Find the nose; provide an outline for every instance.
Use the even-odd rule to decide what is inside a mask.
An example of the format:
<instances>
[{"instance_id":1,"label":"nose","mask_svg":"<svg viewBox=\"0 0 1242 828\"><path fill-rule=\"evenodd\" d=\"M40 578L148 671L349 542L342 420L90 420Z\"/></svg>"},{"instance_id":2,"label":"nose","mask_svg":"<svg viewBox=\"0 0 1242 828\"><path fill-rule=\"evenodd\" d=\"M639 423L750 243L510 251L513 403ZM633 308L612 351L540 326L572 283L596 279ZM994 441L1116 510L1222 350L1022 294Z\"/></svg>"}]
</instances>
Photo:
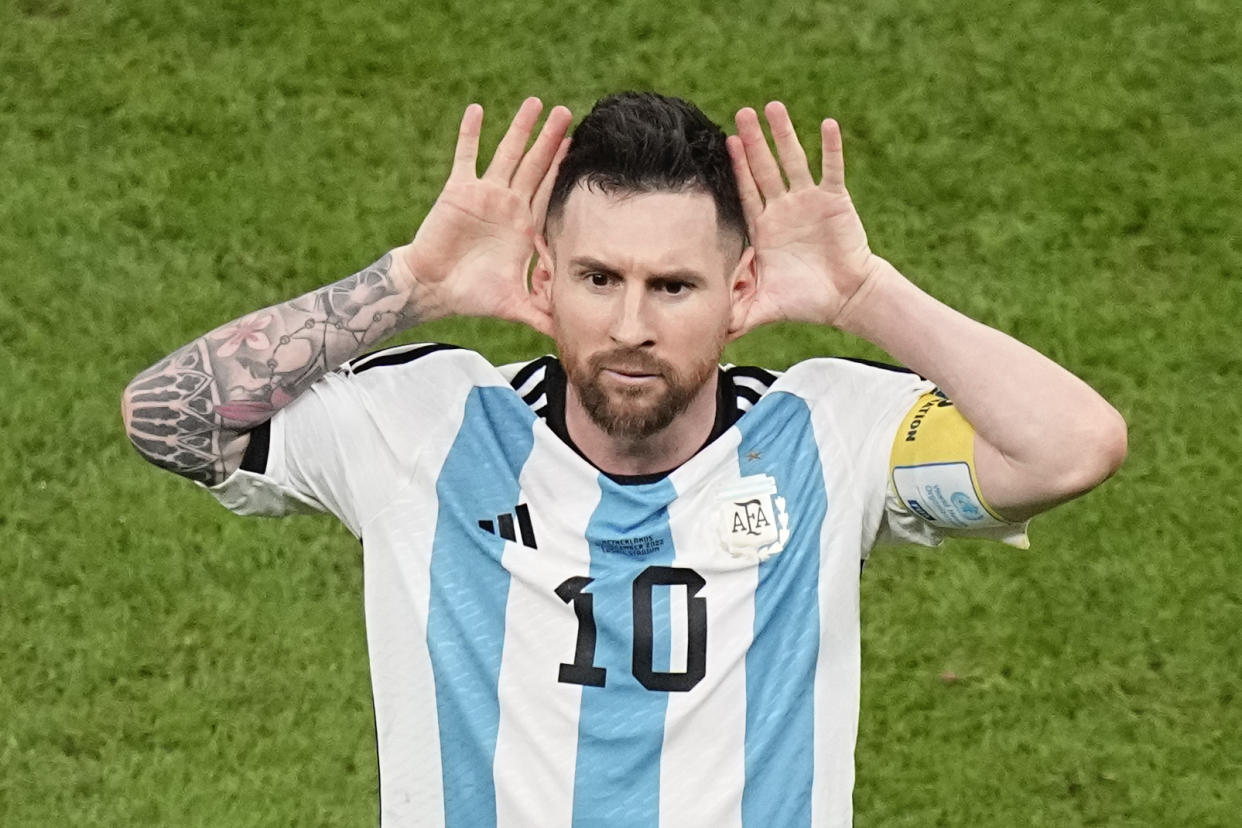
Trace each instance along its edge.
<instances>
[{"instance_id":1,"label":"nose","mask_svg":"<svg viewBox=\"0 0 1242 828\"><path fill-rule=\"evenodd\" d=\"M640 286L626 285L624 290L620 291L612 314L609 335L617 345L630 348L654 345L654 334L651 327L646 291Z\"/></svg>"}]
</instances>

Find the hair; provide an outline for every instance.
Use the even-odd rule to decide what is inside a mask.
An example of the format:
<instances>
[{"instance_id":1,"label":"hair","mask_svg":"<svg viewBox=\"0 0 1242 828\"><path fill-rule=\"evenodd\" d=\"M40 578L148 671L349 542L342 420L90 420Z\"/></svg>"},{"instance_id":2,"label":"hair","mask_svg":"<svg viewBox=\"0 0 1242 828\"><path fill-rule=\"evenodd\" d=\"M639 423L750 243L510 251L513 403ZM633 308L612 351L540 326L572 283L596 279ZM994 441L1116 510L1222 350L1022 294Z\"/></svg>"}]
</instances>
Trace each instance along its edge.
<instances>
[{"instance_id":1,"label":"hair","mask_svg":"<svg viewBox=\"0 0 1242 828\"><path fill-rule=\"evenodd\" d=\"M725 143L725 133L691 102L650 92L628 91L601 98L573 132L572 141L555 180L546 211L549 226L558 221L570 194L580 183L608 194L624 195L657 192L704 192L713 198L719 226L745 240L747 229L736 181Z\"/></svg>"}]
</instances>

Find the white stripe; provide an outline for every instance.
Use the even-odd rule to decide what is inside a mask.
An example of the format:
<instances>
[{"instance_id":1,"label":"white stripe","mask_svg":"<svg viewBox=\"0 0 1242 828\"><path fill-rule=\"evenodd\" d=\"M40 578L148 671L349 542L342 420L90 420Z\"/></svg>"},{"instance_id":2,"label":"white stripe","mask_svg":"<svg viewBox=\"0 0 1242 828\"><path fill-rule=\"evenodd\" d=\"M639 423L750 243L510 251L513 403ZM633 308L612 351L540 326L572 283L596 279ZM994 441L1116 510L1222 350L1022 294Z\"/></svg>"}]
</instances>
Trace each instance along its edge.
<instances>
[{"instance_id":1,"label":"white stripe","mask_svg":"<svg viewBox=\"0 0 1242 828\"><path fill-rule=\"evenodd\" d=\"M728 555L722 548L716 524L716 493L739 480L736 453L739 435L734 428L701 454L699 460L715 455L708 479L684 479L675 471L670 479L683 494L669 507L670 525L676 552L673 566L693 568L707 583L696 597L705 598L708 616L706 677L690 691L669 693L661 765L660 794L660 824L671 826L711 826L715 828L734 828L741 825L741 795L745 780L745 731L746 713L745 654L753 636L757 567ZM685 662L685 590L672 590L674 642L673 670Z\"/></svg>"},{"instance_id":2,"label":"white stripe","mask_svg":"<svg viewBox=\"0 0 1242 828\"><path fill-rule=\"evenodd\" d=\"M862 509L857 502L862 493L854 478L840 473L831 462L823 463L828 512L821 533L821 558L818 586L820 641L814 686L814 767L811 825L833 828L848 828L852 823L852 792L855 772L854 753L858 724L860 671L859 570L862 554ZM832 455L852 461L833 426L826 405L812 410L812 425L821 456Z\"/></svg>"},{"instance_id":3,"label":"white stripe","mask_svg":"<svg viewBox=\"0 0 1242 828\"><path fill-rule=\"evenodd\" d=\"M444 809L439 728L433 672L427 642L431 560L438 500L434 486L410 487L406 495L395 501L363 530L366 625L372 679L380 771L381 825L385 828L444 825ZM439 469L452 441L438 441L428 445L427 467Z\"/></svg>"},{"instance_id":4,"label":"white stripe","mask_svg":"<svg viewBox=\"0 0 1242 828\"><path fill-rule=\"evenodd\" d=\"M512 574L506 611L505 638L499 681L500 718L494 764L498 828L553 827L571 825L582 686L558 682L559 664L573 662L578 625L573 605L563 603L554 590L567 578L589 574L590 554L585 539L586 527L601 497L596 474L540 421L535 424L535 446L520 478L523 499L529 506L538 550L508 542L502 562Z\"/></svg>"},{"instance_id":5,"label":"white stripe","mask_svg":"<svg viewBox=\"0 0 1242 828\"><path fill-rule=\"evenodd\" d=\"M683 585L671 585L669 589L669 606L671 641L670 657L668 671L672 673L685 672L687 668L688 601L687 588Z\"/></svg>"},{"instance_id":6,"label":"white stripe","mask_svg":"<svg viewBox=\"0 0 1242 828\"><path fill-rule=\"evenodd\" d=\"M515 389L519 396L524 397L536 387L544 382L546 371L543 369L538 370L521 385Z\"/></svg>"}]
</instances>

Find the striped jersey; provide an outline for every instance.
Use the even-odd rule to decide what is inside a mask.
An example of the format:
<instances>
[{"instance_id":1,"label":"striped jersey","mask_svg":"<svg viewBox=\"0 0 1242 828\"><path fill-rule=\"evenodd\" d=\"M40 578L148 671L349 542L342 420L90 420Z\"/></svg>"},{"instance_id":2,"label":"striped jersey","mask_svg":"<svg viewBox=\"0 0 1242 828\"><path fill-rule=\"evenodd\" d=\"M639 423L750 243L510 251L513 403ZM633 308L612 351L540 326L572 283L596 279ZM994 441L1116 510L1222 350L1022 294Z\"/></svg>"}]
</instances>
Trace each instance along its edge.
<instances>
[{"instance_id":1,"label":"striped jersey","mask_svg":"<svg viewBox=\"0 0 1242 828\"><path fill-rule=\"evenodd\" d=\"M397 826L678 826L850 826L860 680L859 579L861 562L879 539L936 544L940 532L903 507L888 485L889 451L901 417L931 384L914 374L838 359L805 360L783 373L723 366L714 436L695 456L667 474L625 478L604 475L575 450L564 429L565 373L553 357L498 368L470 350L424 345L383 350L331 372L254 434L241 469L211 491L240 515L326 510L340 519L363 543L367 631L377 728L382 825Z\"/></svg>"}]
</instances>

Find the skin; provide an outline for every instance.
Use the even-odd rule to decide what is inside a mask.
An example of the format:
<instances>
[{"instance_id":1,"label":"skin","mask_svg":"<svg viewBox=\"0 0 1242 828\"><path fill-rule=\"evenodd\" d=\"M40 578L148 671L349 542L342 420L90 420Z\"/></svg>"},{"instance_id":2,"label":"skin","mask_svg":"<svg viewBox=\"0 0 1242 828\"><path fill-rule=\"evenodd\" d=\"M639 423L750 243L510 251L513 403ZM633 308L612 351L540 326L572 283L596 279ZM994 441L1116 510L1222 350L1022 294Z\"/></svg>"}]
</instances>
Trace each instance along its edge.
<instances>
[{"instance_id":1,"label":"skin","mask_svg":"<svg viewBox=\"0 0 1242 828\"><path fill-rule=\"evenodd\" d=\"M778 154L770 151L755 111L744 107L736 116L738 134L727 141L752 239L759 290L742 331L779 319L829 325L873 342L903 364L938 384L975 429L975 463L982 494L1002 515L1014 520L1023 520L1096 487L1119 468L1127 452L1126 424L1120 414L1081 379L1019 341L966 317L921 291L885 260L872 253L863 226L845 186L843 150L839 126L831 118L821 122L822 170L816 184L784 104L772 101L764 109Z\"/></svg>"},{"instance_id":2,"label":"skin","mask_svg":"<svg viewBox=\"0 0 1242 828\"><path fill-rule=\"evenodd\" d=\"M138 374L122 394L122 415L127 434L140 455L157 466L207 485L218 484L240 466L250 430L267 420L330 370L412 325L451 315L497 316L550 332L551 319L530 302L525 279L538 217L543 215L557 165L567 147L565 134L572 117L565 107L553 108L530 151L524 151L542 104L532 97L523 103L483 176L474 169L483 109L473 104L464 115L451 177L413 240L362 271L297 298L244 316L197 338Z\"/></svg>"},{"instance_id":3,"label":"skin","mask_svg":"<svg viewBox=\"0 0 1242 828\"><path fill-rule=\"evenodd\" d=\"M704 192L663 192L617 195L580 186L569 195L552 242L539 241L540 260L531 278L537 306L546 308L553 322L552 331L569 379L565 422L575 444L600 468L619 474L639 474L672 469L691 457L708 438L714 422L718 364L724 344L741 324L754 293L754 277L739 237L720 230L712 197ZM582 396L592 386L613 419L652 420L652 413L662 411L672 421L659 428L611 428L591 413ZM675 397L686 397L684 403L672 404Z\"/></svg>"},{"instance_id":4,"label":"skin","mask_svg":"<svg viewBox=\"0 0 1242 828\"><path fill-rule=\"evenodd\" d=\"M123 393L122 410L127 435L142 456L158 466L207 485L218 483L239 466L248 440L246 432L267 420L331 369L420 319L406 283L394 278L394 256L387 254L371 266L340 281L287 302L232 321L183 346L136 376Z\"/></svg>"},{"instance_id":5,"label":"skin","mask_svg":"<svg viewBox=\"0 0 1242 828\"><path fill-rule=\"evenodd\" d=\"M835 327L869 340L943 389L975 429L976 469L984 497L1007 517L1020 520L1093 488L1118 469L1126 453L1126 426L1120 415L1083 381L1022 343L960 314L924 293L873 251L845 186L841 131L831 118L819 125L823 163L817 183L784 105L773 101L763 110L777 151L773 154L754 109L740 109L728 144L752 243L743 253L718 230L711 200L694 192L614 196L579 189L571 195L552 240L539 237L553 178L568 145L569 110L554 107L530 150L525 150L542 106L532 97L518 111L482 177L476 169L482 108L472 104L464 113L449 181L412 241L355 276L228 324L191 342L136 377L122 398L126 429L141 454L155 464L205 483L217 483L239 465L249 429L269 418L327 371L408 325L450 315L487 316L521 322L556 338L572 380L565 413L570 435L589 459L605 471L629 475L664 471L691 456L708 436L714 417L715 361L724 342L770 322L787 320ZM606 409L641 418L680 384L679 377L690 380L684 407L663 429L606 428L584 398L593 385ZM537 247L539 259L529 289L526 276Z\"/></svg>"}]
</instances>

